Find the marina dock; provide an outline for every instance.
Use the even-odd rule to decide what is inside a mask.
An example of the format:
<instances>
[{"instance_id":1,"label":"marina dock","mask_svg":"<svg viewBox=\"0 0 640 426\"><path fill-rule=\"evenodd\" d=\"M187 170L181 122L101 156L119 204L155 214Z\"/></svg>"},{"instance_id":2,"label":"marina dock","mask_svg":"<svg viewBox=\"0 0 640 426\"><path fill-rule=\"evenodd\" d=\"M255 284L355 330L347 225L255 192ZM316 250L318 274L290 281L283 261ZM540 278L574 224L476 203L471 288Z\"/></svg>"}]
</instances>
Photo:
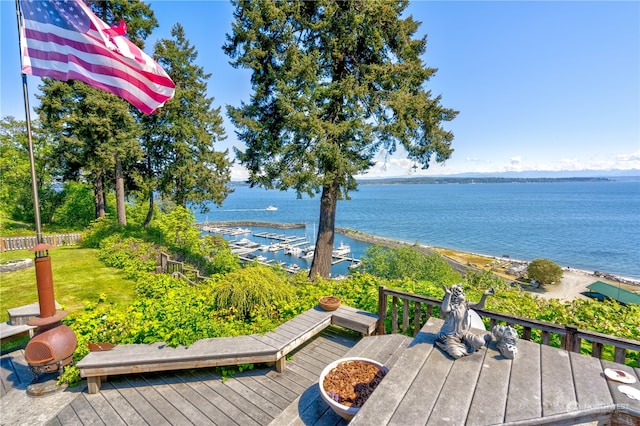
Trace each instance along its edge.
<instances>
[{"instance_id":1,"label":"marina dock","mask_svg":"<svg viewBox=\"0 0 640 426\"><path fill-rule=\"evenodd\" d=\"M205 225L200 228L204 231L230 237L235 237L235 239L227 239L233 252L244 262L257 262L264 265L279 265L290 273L293 273L308 269L298 264L301 260L308 262L313 258L307 254L314 250L314 246L306 236L286 235L286 233L261 231L252 233L251 229L240 227L222 227ZM333 266L348 261L350 269L360 264L360 260L351 255L349 246L341 243L336 249L332 257L331 265ZM281 258L281 254L291 257L291 262L286 262ZM254 238L267 240L262 243L248 237L249 233ZM279 259L272 257L279 256Z\"/></svg>"}]
</instances>

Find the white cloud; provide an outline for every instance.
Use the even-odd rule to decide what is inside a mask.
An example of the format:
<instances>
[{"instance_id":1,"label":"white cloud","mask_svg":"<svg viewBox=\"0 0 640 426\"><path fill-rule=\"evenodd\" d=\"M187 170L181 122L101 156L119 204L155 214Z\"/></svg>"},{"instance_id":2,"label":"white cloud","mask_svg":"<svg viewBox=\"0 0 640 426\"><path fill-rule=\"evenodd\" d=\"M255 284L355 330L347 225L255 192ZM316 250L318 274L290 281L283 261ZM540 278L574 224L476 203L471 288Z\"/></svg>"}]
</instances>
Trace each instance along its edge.
<instances>
[{"instance_id":1,"label":"white cloud","mask_svg":"<svg viewBox=\"0 0 640 426\"><path fill-rule=\"evenodd\" d=\"M461 160L451 159L442 164L432 162L428 170L422 170L419 164L414 171L414 162L401 155L385 156L379 154L377 163L364 175L357 177L374 178L422 176L449 175L465 173L490 173L513 172L542 171L557 172L561 171L604 170L617 169L621 170L640 169L640 151L626 154L613 155L608 158L598 158L584 159L576 157L545 161L546 160L530 161L525 157L519 155L501 160L495 159L487 159L467 157ZM245 181L248 177L248 171L236 164L231 169L232 179Z\"/></svg>"}]
</instances>

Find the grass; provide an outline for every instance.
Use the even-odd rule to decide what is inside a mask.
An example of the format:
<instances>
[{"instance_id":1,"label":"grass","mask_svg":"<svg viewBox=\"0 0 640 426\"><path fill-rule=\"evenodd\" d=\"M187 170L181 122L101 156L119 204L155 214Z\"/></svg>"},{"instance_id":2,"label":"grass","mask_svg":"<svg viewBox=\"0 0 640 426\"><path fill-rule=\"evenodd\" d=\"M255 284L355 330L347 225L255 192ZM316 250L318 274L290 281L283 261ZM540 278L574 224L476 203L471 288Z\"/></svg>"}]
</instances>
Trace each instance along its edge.
<instances>
[{"instance_id":1,"label":"grass","mask_svg":"<svg viewBox=\"0 0 640 426\"><path fill-rule=\"evenodd\" d=\"M131 303L134 297L133 292L134 282L127 279L121 270L104 266L97 258L97 250L72 246L54 248L50 251L55 300L66 310L70 312L84 308L87 302L96 303L101 294L106 294L106 301L119 305L125 305ZM33 303L38 301L37 287L34 267L0 274L0 322L8 321L8 309ZM0 261L33 258L34 254L27 250L0 252Z\"/></svg>"}]
</instances>

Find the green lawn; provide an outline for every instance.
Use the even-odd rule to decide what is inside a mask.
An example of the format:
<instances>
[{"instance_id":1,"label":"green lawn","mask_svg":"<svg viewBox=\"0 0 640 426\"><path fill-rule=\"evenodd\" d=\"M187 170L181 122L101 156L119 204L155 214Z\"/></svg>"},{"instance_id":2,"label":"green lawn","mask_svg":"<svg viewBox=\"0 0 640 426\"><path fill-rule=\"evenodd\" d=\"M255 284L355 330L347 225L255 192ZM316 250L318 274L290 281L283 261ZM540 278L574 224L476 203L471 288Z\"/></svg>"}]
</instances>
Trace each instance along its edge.
<instances>
[{"instance_id":1,"label":"green lawn","mask_svg":"<svg viewBox=\"0 0 640 426\"><path fill-rule=\"evenodd\" d=\"M101 293L105 293L107 302L118 304L127 304L133 302L133 290L134 282L127 279L121 270L104 266L96 257L97 250L67 246L50 250L55 300L66 310L70 312L83 308L86 302L96 303ZM20 271L8 272L0 274L0 323L8 320L7 309L33 303L38 301L35 268L31 267ZM25 250L0 253L0 261L16 259L33 258L34 253Z\"/></svg>"}]
</instances>

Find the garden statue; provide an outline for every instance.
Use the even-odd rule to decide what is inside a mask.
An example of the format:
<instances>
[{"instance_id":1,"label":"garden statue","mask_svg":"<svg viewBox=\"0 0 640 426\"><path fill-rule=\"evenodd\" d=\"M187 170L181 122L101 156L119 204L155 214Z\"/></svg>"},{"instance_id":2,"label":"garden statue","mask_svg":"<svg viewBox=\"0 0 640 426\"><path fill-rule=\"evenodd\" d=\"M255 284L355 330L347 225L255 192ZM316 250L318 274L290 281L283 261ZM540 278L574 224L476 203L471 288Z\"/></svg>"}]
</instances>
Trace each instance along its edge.
<instances>
[{"instance_id":1,"label":"garden statue","mask_svg":"<svg viewBox=\"0 0 640 426\"><path fill-rule=\"evenodd\" d=\"M493 327L492 332L496 339L497 347L501 354L506 358L510 359L514 359L517 352L517 347L516 347L518 336L517 331L512 327L508 325L505 326L501 325L497 325Z\"/></svg>"},{"instance_id":2,"label":"garden statue","mask_svg":"<svg viewBox=\"0 0 640 426\"><path fill-rule=\"evenodd\" d=\"M482 298L477 304L471 305L466 299L461 285L457 284L450 287L443 286L445 294L442 304L441 311L446 315L443 326L438 333L436 340L436 345L456 359L474 353L487 343L491 341L491 334L487 334L483 337L477 335L471 332L471 324L470 309L473 308L483 309L487 296L495 293L493 288L484 292Z\"/></svg>"}]
</instances>

